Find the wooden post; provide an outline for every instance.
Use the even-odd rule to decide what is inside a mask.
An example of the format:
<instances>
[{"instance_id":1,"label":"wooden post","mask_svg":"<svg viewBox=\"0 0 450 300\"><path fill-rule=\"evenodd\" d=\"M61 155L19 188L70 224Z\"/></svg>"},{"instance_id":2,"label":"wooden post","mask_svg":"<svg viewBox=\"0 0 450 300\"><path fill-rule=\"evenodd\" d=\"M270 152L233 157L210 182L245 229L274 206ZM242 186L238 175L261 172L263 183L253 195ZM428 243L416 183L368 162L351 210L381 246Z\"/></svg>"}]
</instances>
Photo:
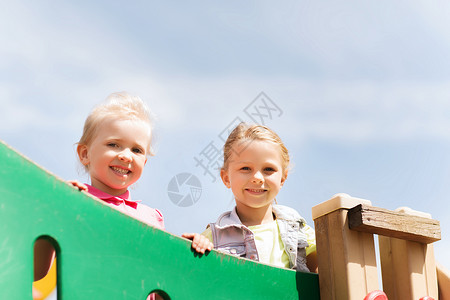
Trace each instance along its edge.
<instances>
[{"instance_id":1,"label":"wooden post","mask_svg":"<svg viewBox=\"0 0 450 300\"><path fill-rule=\"evenodd\" d=\"M424 296L429 296L438 299L438 291L436 269L433 247L430 238L425 237L420 241L416 239L412 240L399 239L394 237L379 236L380 257L382 269L383 287L385 292L390 300L418 299ZM414 216L418 216L423 217L420 219L428 220L431 225L422 227L424 231L433 226L430 215L410 210L400 210L397 211ZM440 240L440 229L437 235Z\"/></svg>"},{"instance_id":2,"label":"wooden post","mask_svg":"<svg viewBox=\"0 0 450 300\"><path fill-rule=\"evenodd\" d=\"M320 293L321 299L332 300L330 299L361 300L370 292L379 289L375 252L373 237L372 233L354 231L349 229L347 214L349 209L359 204L371 205L370 201L351 197L345 194L338 194L331 199L312 208L312 214L315 225L318 261Z\"/></svg>"},{"instance_id":3,"label":"wooden post","mask_svg":"<svg viewBox=\"0 0 450 300\"><path fill-rule=\"evenodd\" d=\"M437 269L438 286L439 294L439 300L450 300L450 272L437 262L436 261Z\"/></svg>"}]
</instances>

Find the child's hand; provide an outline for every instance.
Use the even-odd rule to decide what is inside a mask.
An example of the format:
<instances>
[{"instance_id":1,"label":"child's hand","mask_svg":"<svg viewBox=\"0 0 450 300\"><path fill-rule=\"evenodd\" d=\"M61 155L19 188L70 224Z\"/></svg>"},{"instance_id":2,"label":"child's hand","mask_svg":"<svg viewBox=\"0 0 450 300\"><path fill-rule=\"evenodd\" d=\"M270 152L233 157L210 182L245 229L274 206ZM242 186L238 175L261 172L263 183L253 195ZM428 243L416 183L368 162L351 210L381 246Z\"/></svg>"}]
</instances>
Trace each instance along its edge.
<instances>
[{"instance_id":1,"label":"child's hand","mask_svg":"<svg viewBox=\"0 0 450 300\"><path fill-rule=\"evenodd\" d=\"M81 191L88 191L88 187L84 184L78 181L74 180L68 180L67 182L68 184L73 186L77 188Z\"/></svg>"},{"instance_id":2,"label":"child's hand","mask_svg":"<svg viewBox=\"0 0 450 300\"><path fill-rule=\"evenodd\" d=\"M204 236L197 233L186 233L182 234L182 237L192 240L192 248L199 253L200 253L204 254L206 250L211 251L213 248L213 244Z\"/></svg>"}]
</instances>

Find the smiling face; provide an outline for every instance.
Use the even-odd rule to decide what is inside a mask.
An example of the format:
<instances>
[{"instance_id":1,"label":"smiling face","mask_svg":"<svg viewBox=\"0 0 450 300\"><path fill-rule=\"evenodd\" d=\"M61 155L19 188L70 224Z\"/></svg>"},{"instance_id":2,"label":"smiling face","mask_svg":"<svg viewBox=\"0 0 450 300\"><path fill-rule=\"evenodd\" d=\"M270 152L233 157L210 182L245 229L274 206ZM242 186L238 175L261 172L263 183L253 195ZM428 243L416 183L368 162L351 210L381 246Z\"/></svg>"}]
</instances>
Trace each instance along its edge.
<instances>
[{"instance_id":1,"label":"smiling face","mask_svg":"<svg viewBox=\"0 0 450 300\"><path fill-rule=\"evenodd\" d=\"M226 169L222 169L221 174L222 179L225 185L232 190L235 197L238 214L239 213L247 214L256 209L270 209L273 201L283 185L287 176L287 170L283 170L283 164L279 145L269 141L253 140L254 141L237 143L233 147Z\"/></svg>"},{"instance_id":2,"label":"smiling face","mask_svg":"<svg viewBox=\"0 0 450 300\"><path fill-rule=\"evenodd\" d=\"M147 160L147 150L151 141L149 125L144 122L137 120L116 120L106 120L100 124L95 136L89 145L78 145L77 150L81 163L88 168L92 186L106 193L117 196L126 192L127 188L138 180L143 172L143 168Z\"/></svg>"}]
</instances>

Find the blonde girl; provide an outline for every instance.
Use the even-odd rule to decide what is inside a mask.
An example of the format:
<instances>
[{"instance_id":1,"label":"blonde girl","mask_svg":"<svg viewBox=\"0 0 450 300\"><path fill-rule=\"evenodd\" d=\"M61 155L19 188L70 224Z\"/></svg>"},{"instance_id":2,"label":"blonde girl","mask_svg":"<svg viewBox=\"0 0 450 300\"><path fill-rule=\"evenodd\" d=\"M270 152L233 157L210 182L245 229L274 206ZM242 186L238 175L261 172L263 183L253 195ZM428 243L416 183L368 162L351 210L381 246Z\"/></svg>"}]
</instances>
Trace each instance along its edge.
<instances>
[{"instance_id":1,"label":"blonde girl","mask_svg":"<svg viewBox=\"0 0 450 300\"><path fill-rule=\"evenodd\" d=\"M82 189L86 189L91 194L102 200L108 205L149 225L157 228L164 229L163 217L160 211L143 204L138 200L132 200L128 188L140 178L149 155L153 155L151 144L152 138L152 127L150 111L146 104L137 96L131 95L125 92L110 94L105 103L96 107L86 119L82 136L77 146L77 153L80 161L83 165L91 178L91 184L80 184L74 180L70 183ZM193 240L192 247L198 252L203 253L212 248L211 243L200 235L195 233L184 233L183 237Z\"/></svg>"},{"instance_id":2,"label":"blonde girl","mask_svg":"<svg viewBox=\"0 0 450 300\"><path fill-rule=\"evenodd\" d=\"M290 159L288 151L277 134L265 126L240 123L230 134L224 146L224 163L220 174L223 182L227 188L231 189L235 199L236 205L233 210L223 213L215 223L210 223L203 234L214 244L214 248L223 252L280 267L295 269L301 271L316 271L317 266L316 259L314 230L306 224L305 220L294 209L277 204L275 199L278 193L283 186L287 177Z\"/></svg>"},{"instance_id":3,"label":"blonde girl","mask_svg":"<svg viewBox=\"0 0 450 300\"><path fill-rule=\"evenodd\" d=\"M89 175L91 184L83 184L77 181L69 181L69 183L80 189L88 192L101 200L107 205L147 224L160 229L164 229L164 221L162 213L158 210L131 198L129 188L132 184L136 183L141 176L149 155L153 155L151 144L152 138L152 126L150 112L147 106L139 97L131 95L125 92L111 94L105 102L94 108L85 121L82 137L77 144L77 153L80 161ZM39 280L47 274L55 254L49 243L43 240L35 245L35 280ZM197 233L184 233L183 237L193 240L192 247L198 252L202 253L212 249L212 244L205 238Z\"/></svg>"}]
</instances>

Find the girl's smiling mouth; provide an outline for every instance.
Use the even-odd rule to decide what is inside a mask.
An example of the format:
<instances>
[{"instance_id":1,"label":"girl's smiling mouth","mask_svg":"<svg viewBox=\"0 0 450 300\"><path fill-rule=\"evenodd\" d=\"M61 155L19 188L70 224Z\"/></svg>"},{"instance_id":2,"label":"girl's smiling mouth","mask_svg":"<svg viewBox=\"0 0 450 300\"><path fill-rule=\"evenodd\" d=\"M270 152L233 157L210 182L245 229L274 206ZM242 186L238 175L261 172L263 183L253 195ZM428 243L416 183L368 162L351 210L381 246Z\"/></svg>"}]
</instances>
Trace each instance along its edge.
<instances>
[{"instance_id":1,"label":"girl's smiling mouth","mask_svg":"<svg viewBox=\"0 0 450 300\"><path fill-rule=\"evenodd\" d=\"M126 175L130 173L131 173L131 171L127 169L121 168L122 167L111 166L110 169L112 169L114 173L118 174L119 175Z\"/></svg>"},{"instance_id":2,"label":"girl's smiling mouth","mask_svg":"<svg viewBox=\"0 0 450 300\"><path fill-rule=\"evenodd\" d=\"M252 189L246 188L248 189L244 189L248 192L252 194L261 194L267 191L266 189Z\"/></svg>"}]
</instances>

